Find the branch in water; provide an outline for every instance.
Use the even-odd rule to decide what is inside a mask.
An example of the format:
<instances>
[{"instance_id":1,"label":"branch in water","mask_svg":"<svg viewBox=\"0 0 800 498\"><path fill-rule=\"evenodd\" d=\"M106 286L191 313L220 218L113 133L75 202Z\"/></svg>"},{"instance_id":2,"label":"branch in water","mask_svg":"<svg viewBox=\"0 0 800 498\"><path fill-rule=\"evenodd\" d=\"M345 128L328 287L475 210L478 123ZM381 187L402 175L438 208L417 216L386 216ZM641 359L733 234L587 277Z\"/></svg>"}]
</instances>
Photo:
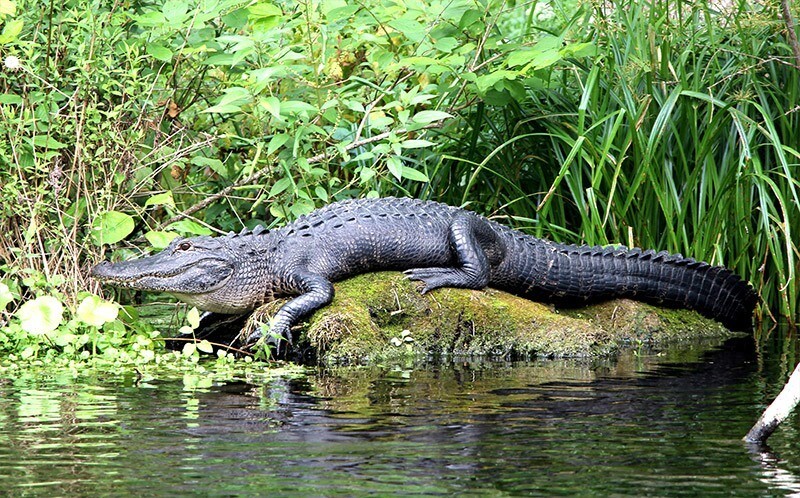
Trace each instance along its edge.
<instances>
[{"instance_id":1,"label":"branch in water","mask_svg":"<svg viewBox=\"0 0 800 498\"><path fill-rule=\"evenodd\" d=\"M793 409L800 401L800 364L798 364L785 386L773 402L769 405L760 418L744 438L745 442L760 444L764 444L769 436L773 433L780 423L790 414Z\"/></svg>"}]
</instances>

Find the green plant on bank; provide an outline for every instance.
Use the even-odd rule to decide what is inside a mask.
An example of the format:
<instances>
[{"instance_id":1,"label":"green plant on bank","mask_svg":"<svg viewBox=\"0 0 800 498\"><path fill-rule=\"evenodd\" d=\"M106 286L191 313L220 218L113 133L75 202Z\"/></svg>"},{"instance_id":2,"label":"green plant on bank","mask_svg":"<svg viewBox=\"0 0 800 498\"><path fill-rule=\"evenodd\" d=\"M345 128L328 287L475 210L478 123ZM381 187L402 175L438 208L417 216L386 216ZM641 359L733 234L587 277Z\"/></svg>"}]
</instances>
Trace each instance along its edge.
<instances>
[{"instance_id":1,"label":"green plant on bank","mask_svg":"<svg viewBox=\"0 0 800 498\"><path fill-rule=\"evenodd\" d=\"M457 139L445 145L443 162L431 183L438 197L505 217L537 235L602 245L618 242L640 247L665 249L733 268L754 284L766 305L762 313L795 320L798 314L800 256L796 241L800 223L800 154L799 71L793 64L776 5L734 1L721 11L705 2L620 2L587 4L580 22L599 51L589 65L582 59L557 72L558 80L526 84L524 96L515 97L501 107L479 104L464 113L463 128L453 134ZM503 86L518 84L514 79L500 81Z\"/></svg>"},{"instance_id":2,"label":"green plant on bank","mask_svg":"<svg viewBox=\"0 0 800 498\"><path fill-rule=\"evenodd\" d=\"M283 223L330 201L359 196L412 195L464 205L536 233L564 241L603 244L617 242L682 252L730 266L755 283L769 308L787 317L797 316L797 248L791 233L798 230L797 78L775 6L739 1L721 9L697 2L454 1L332 0L316 1L152 0L133 4L70 0L40 8L29 0L0 0L0 186L0 258L8 272L0 296L5 352L18 352L37 343L46 352L62 334L77 354L106 348L99 335L118 336L127 352L135 340L154 340L147 325L118 317L99 326L78 318L83 299L101 307L97 285L85 279L89 266L106 257L125 258L138 253L137 247L163 248L173 237ZM46 333L33 336L21 326L28 311L45 317L55 306L48 296L60 303L68 318ZM124 291L115 296L121 302L135 302L140 297Z\"/></svg>"}]
</instances>

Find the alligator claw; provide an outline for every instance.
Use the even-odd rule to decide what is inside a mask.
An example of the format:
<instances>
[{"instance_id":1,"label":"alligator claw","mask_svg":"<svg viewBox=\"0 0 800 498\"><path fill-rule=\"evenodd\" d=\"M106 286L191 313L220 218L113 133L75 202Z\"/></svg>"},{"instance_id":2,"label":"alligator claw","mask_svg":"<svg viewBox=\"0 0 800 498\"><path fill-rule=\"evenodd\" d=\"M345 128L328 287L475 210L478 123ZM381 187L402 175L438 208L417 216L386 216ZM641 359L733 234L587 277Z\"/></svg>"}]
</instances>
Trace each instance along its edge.
<instances>
[{"instance_id":1,"label":"alligator claw","mask_svg":"<svg viewBox=\"0 0 800 498\"><path fill-rule=\"evenodd\" d=\"M293 346L291 331L288 327L283 331L280 327L276 329L271 329L265 334L260 328L255 330L247 336L245 343L248 348L250 348L263 339L266 344L277 348L281 346L282 342L286 342L290 348Z\"/></svg>"},{"instance_id":2,"label":"alligator claw","mask_svg":"<svg viewBox=\"0 0 800 498\"><path fill-rule=\"evenodd\" d=\"M425 294L435 289L447 286L450 282L453 270L448 268L418 268L407 270L403 272L408 280L420 281L425 284L420 293Z\"/></svg>"}]
</instances>

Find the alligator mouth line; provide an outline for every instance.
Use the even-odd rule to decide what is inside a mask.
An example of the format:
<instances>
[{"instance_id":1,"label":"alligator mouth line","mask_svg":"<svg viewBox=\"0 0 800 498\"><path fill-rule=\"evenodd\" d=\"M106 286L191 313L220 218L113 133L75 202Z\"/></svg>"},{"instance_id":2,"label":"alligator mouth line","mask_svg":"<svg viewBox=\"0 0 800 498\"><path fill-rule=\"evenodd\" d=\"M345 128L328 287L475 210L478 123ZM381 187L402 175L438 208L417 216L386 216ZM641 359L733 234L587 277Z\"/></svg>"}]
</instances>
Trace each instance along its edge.
<instances>
[{"instance_id":1,"label":"alligator mouth line","mask_svg":"<svg viewBox=\"0 0 800 498\"><path fill-rule=\"evenodd\" d=\"M129 275L93 273L93 277L101 281L108 282L112 282L124 284L134 284L148 278L158 278L165 279L177 276L187 271L197 265L207 261L220 261L220 258L207 257L173 269L147 273L143 273L135 275ZM114 268L113 262L109 270L113 272ZM127 263L127 261L116 264L118 265ZM138 260L130 260L130 262L138 262Z\"/></svg>"}]
</instances>

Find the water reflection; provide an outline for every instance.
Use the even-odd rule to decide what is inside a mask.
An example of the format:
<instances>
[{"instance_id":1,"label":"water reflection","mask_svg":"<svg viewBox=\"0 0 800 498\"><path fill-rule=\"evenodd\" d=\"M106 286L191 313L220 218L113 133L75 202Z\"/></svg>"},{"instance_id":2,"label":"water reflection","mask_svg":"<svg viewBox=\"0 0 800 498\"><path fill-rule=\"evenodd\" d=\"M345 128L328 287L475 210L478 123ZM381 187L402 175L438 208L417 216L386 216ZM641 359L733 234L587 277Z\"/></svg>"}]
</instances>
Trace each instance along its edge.
<instances>
[{"instance_id":1,"label":"water reflection","mask_svg":"<svg viewBox=\"0 0 800 498\"><path fill-rule=\"evenodd\" d=\"M457 362L420 368L347 368L324 370L300 379L281 378L258 385L236 382L189 390L180 379L155 379L137 385L133 375L110 379L28 375L0 381L0 488L26 495L93 495L101 488L116 496L183 494L226 495L449 494L469 492L477 494L656 494L753 495L797 493L800 453L797 448L797 416L787 422L771 440L775 453L748 453L740 439L757 417L766 392L780 389L780 366L759 362L750 339L731 341L710 354L708 345L656 354L643 350L600 361L556 360L516 363Z\"/></svg>"},{"instance_id":2,"label":"water reflection","mask_svg":"<svg viewBox=\"0 0 800 498\"><path fill-rule=\"evenodd\" d=\"M753 460L761 466L762 472L760 479L764 483L769 485L770 488L790 492L786 496L795 498L800 497L800 478L794 473L782 468L787 462L780 460L772 451L768 446L752 445L748 445L748 449L751 453Z\"/></svg>"}]
</instances>

